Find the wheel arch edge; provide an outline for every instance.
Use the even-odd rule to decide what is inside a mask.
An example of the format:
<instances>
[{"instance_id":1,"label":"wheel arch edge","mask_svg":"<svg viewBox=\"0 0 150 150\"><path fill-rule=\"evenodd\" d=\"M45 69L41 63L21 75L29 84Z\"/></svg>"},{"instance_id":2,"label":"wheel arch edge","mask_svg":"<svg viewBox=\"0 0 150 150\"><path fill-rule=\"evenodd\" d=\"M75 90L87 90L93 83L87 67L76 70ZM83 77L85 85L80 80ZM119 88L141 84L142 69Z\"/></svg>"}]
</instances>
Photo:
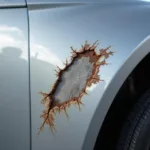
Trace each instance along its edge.
<instances>
[{"instance_id":1,"label":"wheel arch edge","mask_svg":"<svg viewBox=\"0 0 150 150\"><path fill-rule=\"evenodd\" d=\"M130 55L123 64L118 70L107 87L101 99L100 100L98 105L95 111L89 126L85 137L84 142L82 146L82 150L89 150L93 149L96 142L96 139L100 130L104 120L110 107L118 92L124 82L128 76L139 63L150 51L150 35L144 39L132 52ZM106 109L101 109L104 108ZM111 94L111 98L110 96Z\"/></svg>"}]
</instances>

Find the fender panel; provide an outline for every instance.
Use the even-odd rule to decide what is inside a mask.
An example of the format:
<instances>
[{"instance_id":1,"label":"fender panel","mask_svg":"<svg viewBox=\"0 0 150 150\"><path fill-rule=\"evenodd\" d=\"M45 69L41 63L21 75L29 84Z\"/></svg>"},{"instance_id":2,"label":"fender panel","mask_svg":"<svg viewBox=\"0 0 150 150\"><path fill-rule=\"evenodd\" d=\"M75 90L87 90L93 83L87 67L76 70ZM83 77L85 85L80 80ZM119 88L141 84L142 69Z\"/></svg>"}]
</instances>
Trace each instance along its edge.
<instances>
[{"instance_id":1,"label":"fender panel","mask_svg":"<svg viewBox=\"0 0 150 150\"><path fill-rule=\"evenodd\" d=\"M134 3L126 2L126 4L117 2L110 5L107 3L86 3L83 5L76 5L68 3L63 4L59 2L54 3L50 2L43 4L43 0L38 3L33 3L33 5L30 0L28 2L30 33L30 49L31 93L31 103L32 125L32 150L47 150L52 149L57 150L61 149L70 150L81 150L84 142L84 140L87 134L90 125L93 119L92 119L96 109L101 103L101 99L110 82L120 67L129 56L133 50L143 39L149 35L149 31L150 21L148 16L150 11L147 4L143 2L139 3ZM82 100L84 104L81 108L81 112L73 106L67 109L69 119L68 121L64 113L56 114L55 121L57 131L54 136L49 130L49 126L45 126L44 131L37 137L38 129L43 121L40 116L45 107L40 102L43 97L38 93L41 91L48 94L57 78L54 70L57 69L56 65L63 68L63 64L67 59L70 60L71 52L70 46L78 50L79 50L86 40L91 44L98 40L100 43L97 50L100 48L105 48L108 46L112 46L111 51L115 51L115 53L107 62L111 64L100 68L99 74L104 81L91 88L87 91L89 95L85 95ZM111 103L111 101L109 101L107 108L101 107L102 121ZM91 146L85 148L90 149L94 144L97 133L90 135L93 140L89 139ZM99 129L92 131L96 133Z\"/></svg>"}]
</instances>

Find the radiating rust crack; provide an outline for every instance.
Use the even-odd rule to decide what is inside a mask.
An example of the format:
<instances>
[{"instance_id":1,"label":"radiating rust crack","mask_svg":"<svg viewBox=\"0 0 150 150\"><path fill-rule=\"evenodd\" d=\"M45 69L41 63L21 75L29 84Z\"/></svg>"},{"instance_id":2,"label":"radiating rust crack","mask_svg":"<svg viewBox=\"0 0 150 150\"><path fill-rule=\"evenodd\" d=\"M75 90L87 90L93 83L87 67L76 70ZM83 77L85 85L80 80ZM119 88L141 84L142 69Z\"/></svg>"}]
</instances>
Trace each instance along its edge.
<instances>
[{"instance_id":1,"label":"radiating rust crack","mask_svg":"<svg viewBox=\"0 0 150 150\"><path fill-rule=\"evenodd\" d=\"M51 91L47 94L47 93L40 92L43 97L44 97L41 102L41 103L45 105L45 109L40 117L44 119L44 120L39 130L39 134L43 129L45 124L48 124L52 132L53 133L54 133L55 127L55 122L54 124L55 119L54 117L55 113L64 111L64 114L65 112L67 118L69 118L69 116L66 109L72 104L74 104L78 106L80 111L81 109L80 105L84 105L83 104L81 100L82 96L87 94L86 89L92 85L92 84L96 84L102 81L103 81L98 74L99 72L100 67L107 64L106 61L107 58L111 55L113 55L113 53L114 52L110 51L109 52L110 46L104 49L99 49L99 53L96 52L96 49L99 43L97 41L91 45L86 41L85 43L80 50L76 50L71 47L72 53L70 64L66 58L66 61L65 66L62 70L58 65L57 68L56 73L57 79L53 86L52 87ZM84 57L88 57L91 64L93 64L92 72L89 78L85 79L86 81L85 87L81 90L79 95L77 97L73 97L70 99L66 99L65 101L61 102L60 102L56 100L54 95L56 92L60 82L61 82L61 78L64 72L65 72L73 65L75 61L80 59ZM101 62L100 59L103 58L103 59Z\"/></svg>"}]
</instances>

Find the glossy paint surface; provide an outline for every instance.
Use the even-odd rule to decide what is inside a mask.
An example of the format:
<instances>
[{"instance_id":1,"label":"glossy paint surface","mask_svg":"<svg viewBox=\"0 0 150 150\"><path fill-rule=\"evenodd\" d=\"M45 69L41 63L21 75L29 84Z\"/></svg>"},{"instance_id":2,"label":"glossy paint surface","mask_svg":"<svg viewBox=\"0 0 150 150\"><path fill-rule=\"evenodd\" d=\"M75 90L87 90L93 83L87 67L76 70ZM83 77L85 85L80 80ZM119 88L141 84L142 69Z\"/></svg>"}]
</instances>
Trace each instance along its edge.
<instances>
[{"instance_id":1,"label":"glossy paint surface","mask_svg":"<svg viewBox=\"0 0 150 150\"><path fill-rule=\"evenodd\" d=\"M28 54L28 34L27 13L27 9L0 9L0 150L30 150L30 117L29 112L30 114L29 107L29 87Z\"/></svg>"},{"instance_id":2,"label":"glossy paint surface","mask_svg":"<svg viewBox=\"0 0 150 150\"><path fill-rule=\"evenodd\" d=\"M30 4L37 3L35 4L40 3L62 3L60 2L65 3L76 3L80 2L78 3L87 2L85 3L89 2L87 3L93 3L97 2L103 4L101 3L106 4L106 3L109 4L113 3L116 2L114 3L118 2L116 3L122 2L120 3L124 2L122 3L126 2L125 3L133 2L137 2L135 3L140 2L149 2L149 0L92 0L94 1L88 0L41 0L43 1L39 0L27 0L28 4Z\"/></svg>"},{"instance_id":3,"label":"glossy paint surface","mask_svg":"<svg viewBox=\"0 0 150 150\"><path fill-rule=\"evenodd\" d=\"M0 0L0 8L9 7L21 7L26 6L25 0Z\"/></svg>"},{"instance_id":4,"label":"glossy paint surface","mask_svg":"<svg viewBox=\"0 0 150 150\"><path fill-rule=\"evenodd\" d=\"M150 21L149 17L150 11L150 3L143 1L131 3L127 1L126 3L114 3L110 6L109 3L87 3L75 5L76 4L66 5L68 4L52 3L48 2L47 8L45 4L39 6L39 0L37 4L31 5L32 1L29 0L30 39L31 65L31 94L32 116L32 150L47 150L51 149L56 150L62 149L69 150L81 150L82 146L86 150L90 150L93 148L96 137L91 135L91 142L84 139L88 136L88 132L93 116L101 117L101 124L109 107L101 107L100 114L95 114L97 107L104 103L101 98L108 87L110 82L121 66L128 58L138 44L146 38L150 33ZM72 46L76 49L80 49L86 40L92 44L97 40L100 40L99 48L105 48L108 46L112 46L111 50L116 53L108 59L108 65L101 68L99 73L104 81L95 86L93 86L87 90L88 94L81 99L85 105L81 107L82 111L80 113L75 106L71 106L67 111L69 115L69 119L68 121L64 113L58 114L56 116L56 127L57 131L54 136L50 131L48 126L45 126L44 131L38 136L38 129L42 122L40 115L44 108L40 103L42 97L39 93L40 91L48 93L56 79L55 73L56 65L63 68L64 67L63 62L65 62L66 58L70 58L71 54L70 46ZM111 100L111 93L107 93L110 95L106 98ZM107 100L109 106L112 101ZM98 132L98 130L93 130L93 132ZM91 146L84 142L89 142ZM87 147L82 145L88 145Z\"/></svg>"}]
</instances>

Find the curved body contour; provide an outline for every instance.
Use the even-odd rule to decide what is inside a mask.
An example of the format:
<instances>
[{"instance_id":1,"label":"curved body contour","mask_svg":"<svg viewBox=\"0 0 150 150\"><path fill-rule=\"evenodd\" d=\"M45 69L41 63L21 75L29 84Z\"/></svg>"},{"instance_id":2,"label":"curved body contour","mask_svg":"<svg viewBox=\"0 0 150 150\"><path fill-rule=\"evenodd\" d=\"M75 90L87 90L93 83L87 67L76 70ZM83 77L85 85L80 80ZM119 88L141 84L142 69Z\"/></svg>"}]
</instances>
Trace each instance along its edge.
<instances>
[{"instance_id":1,"label":"curved body contour","mask_svg":"<svg viewBox=\"0 0 150 150\"><path fill-rule=\"evenodd\" d=\"M109 108L114 98L125 79L136 66L150 51L150 21L149 17L150 11L150 3L147 1L134 0L108 1L98 0L94 2L85 0L81 1L45 0L27 0L27 11L25 7L23 13L27 14L28 9L28 16L24 16L29 22L28 26L23 27L26 32L28 27L29 31L29 42L26 46L29 44L30 56L30 94L31 101L27 100L31 103L31 120L27 116L26 120L31 124L31 131L29 126L28 131L30 132L31 140L29 141L31 150L57 150L61 149L70 150L89 150L93 149L98 133ZM99 40L99 48L105 48L111 45L111 50L115 52L113 56L109 57L107 61L109 65L102 66L100 69L99 74L104 81L90 87L87 91L88 95L83 96L82 101L84 105L81 106L81 112L73 105L67 109L69 119L66 118L65 113L57 113L55 117L56 131L54 136L50 131L48 126L45 126L43 131L37 136L38 130L43 120L40 117L41 113L44 109L40 102L43 97L38 93L42 91L46 93L50 91L53 84L56 80L55 72L56 66L63 67L63 62L65 62L66 58L70 59L71 53L70 46L78 50L87 41L92 44L97 40ZM19 94L24 94L21 88ZM16 78L20 78L20 74L17 74ZM25 86L29 86L28 82L26 82ZM14 83L13 88L18 87ZM26 41L28 41L28 37L26 35ZM26 68L26 72L28 73L28 68ZM15 95L19 92L15 91Z\"/></svg>"}]
</instances>

